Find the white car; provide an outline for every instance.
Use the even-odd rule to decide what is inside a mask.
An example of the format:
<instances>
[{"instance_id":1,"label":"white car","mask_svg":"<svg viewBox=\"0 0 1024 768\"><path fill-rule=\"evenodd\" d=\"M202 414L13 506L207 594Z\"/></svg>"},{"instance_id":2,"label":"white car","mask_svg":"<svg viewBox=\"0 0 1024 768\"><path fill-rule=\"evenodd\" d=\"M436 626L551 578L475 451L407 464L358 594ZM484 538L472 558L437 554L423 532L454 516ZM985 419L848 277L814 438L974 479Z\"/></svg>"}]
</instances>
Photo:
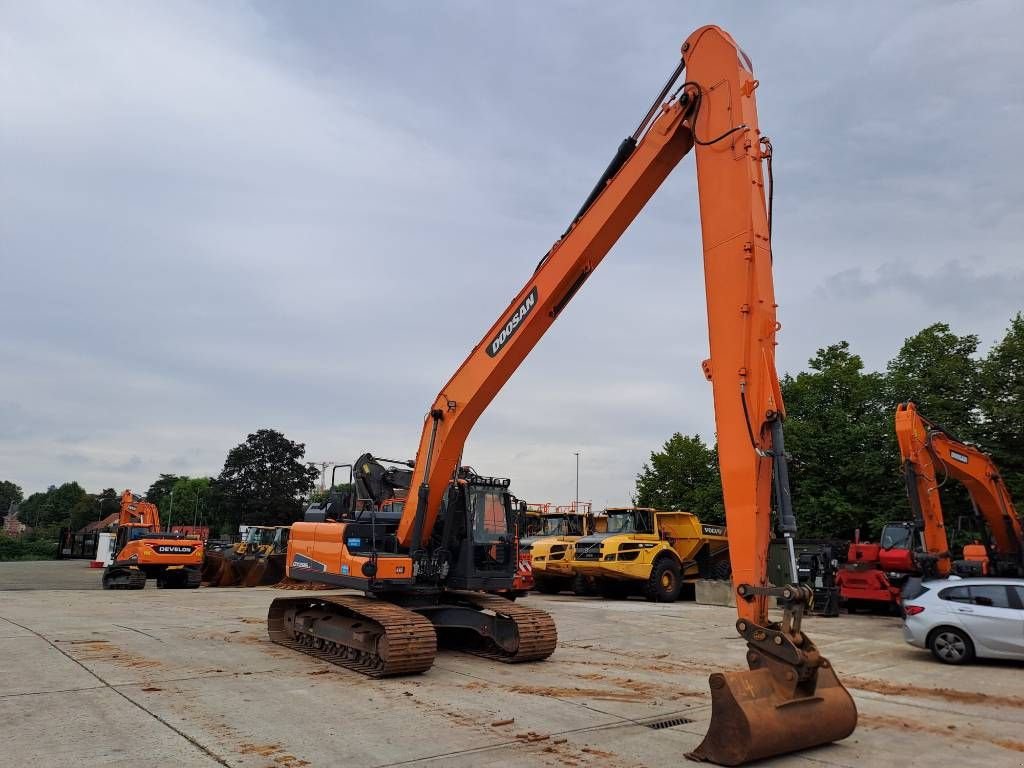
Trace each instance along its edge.
<instances>
[{"instance_id":1,"label":"white car","mask_svg":"<svg viewBox=\"0 0 1024 768\"><path fill-rule=\"evenodd\" d=\"M977 657L996 659L1011 659L1024 660L1024 579L986 577L964 579L954 578L922 582L908 587L904 594L903 607L905 615L904 638L910 645L929 649L939 661L950 664L964 664Z\"/></svg>"}]
</instances>

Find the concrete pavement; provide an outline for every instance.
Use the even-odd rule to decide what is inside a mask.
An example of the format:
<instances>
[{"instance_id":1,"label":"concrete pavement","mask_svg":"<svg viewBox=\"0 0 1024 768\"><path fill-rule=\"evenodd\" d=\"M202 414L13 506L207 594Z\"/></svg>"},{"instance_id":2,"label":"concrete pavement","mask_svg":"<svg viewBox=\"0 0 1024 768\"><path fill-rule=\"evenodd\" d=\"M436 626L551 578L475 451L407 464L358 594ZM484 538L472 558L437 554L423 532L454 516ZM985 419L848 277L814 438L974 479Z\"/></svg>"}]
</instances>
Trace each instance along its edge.
<instances>
[{"instance_id":1,"label":"concrete pavement","mask_svg":"<svg viewBox=\"0 0 1024 768\"><path fill-rule=\"evenodd\" d=\"M138 592L75 590L0 591L0 722L4 725L0 763L34 766L307 766L659 766L684 764L683 754L699 742L710 716L707 674L742 664L743 644L735 635L733 609L683 603L665 605L561 596L527 598L555 615L560 645L548 662L515 667L443 650L428 673L414 678L375 681L269 643L264 626L267 605L280 592L268 588L183 591L155 590ZM859 730L844 742L772 761L777 766L1012 766L1024 764L1024 665L984 663L963 669L944 666L902 642L898 618L846 616L836 619L810 618L805 626L855 696L861 714ZM66 578L100 577L80 562L57 564ZM647 725L667 718L691 721L656 731ZM15 567L35 564L2 564L0 590Z\"/></svg>"}]
</instances>

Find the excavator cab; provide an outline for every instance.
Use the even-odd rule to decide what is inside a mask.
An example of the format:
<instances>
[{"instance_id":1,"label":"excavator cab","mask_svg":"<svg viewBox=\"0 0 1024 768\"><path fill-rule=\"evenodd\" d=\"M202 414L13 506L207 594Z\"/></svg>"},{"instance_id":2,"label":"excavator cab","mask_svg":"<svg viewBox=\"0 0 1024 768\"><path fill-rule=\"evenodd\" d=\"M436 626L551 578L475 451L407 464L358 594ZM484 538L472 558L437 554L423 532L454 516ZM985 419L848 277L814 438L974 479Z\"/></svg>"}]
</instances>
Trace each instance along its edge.
<instances>
[{"instance_id":1,"label":"excavator cab","mask_svg":"<svg viewBox=\"0 0 1024 768\"><path fill-rule=\"evenodd\" d=\"M452 565L447 578L447 586L451 589L484 590L507 589L516 572L517 564L516 539L516 518L512 506L512 497L508 490L508 479L482 477L474 475L455 484L456 492L450 493L440 525L449 532L447 539L451 544Z\"/></svg>"}]
</instances>

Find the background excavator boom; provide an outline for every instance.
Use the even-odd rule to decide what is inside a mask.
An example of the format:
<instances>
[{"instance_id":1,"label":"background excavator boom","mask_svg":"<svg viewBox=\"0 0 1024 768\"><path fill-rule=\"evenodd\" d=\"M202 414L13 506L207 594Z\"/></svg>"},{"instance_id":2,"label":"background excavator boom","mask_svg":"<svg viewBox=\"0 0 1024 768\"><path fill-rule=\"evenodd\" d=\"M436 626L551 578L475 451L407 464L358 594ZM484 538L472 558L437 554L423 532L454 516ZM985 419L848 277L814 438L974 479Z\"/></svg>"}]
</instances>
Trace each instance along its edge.
<instances>
[{"instance_id":1,"label":"background excavator boom","mask_svg":"<svg viewBox=\"0 0 1024 768\"><path fill-rule=\"evenodd\" d=\"M940 575L947 575L951 569L951 561L939 489L947 478L955 479L966 487L976 514L984 524L991 539L991 550L1003 568L1024 575L1024 534L1021 522L1007 488L991 457L979 449L961 441L920 413L913 402L898 405L895 417L895 426L909 497L918 525L922 528L925 556L935 561L934 570Z\"/></svg>"}]
</instances>

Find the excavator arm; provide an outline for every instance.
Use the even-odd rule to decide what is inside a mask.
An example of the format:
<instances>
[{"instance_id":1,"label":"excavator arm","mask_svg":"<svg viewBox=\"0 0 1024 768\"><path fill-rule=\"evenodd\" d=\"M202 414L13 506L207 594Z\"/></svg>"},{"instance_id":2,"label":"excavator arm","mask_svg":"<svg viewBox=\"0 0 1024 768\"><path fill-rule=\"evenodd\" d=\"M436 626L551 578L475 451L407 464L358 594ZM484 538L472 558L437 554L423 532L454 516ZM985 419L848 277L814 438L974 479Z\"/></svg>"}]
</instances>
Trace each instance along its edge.
<instances>
[{"instance_id":1,"label":"excavator arm","mask_svg":"<svg viewBox=\"0 0 1024 768\"><path fill-rule=\"evenodd\" d=\"M148 526L154 531L158 531L160 527L159 509L153 504L135 496L130 490L126 489L122 495L118 522L119 526Z\"/></svg>"},{"instance_id":2,"label":"excavator arm","mask_svg":"<svg viewBox=\"0 0 1024 768\"><path fill-rule=\"evenodd\" d=\"M991 540L991 550L999 570L1012 574L1024 575L1024 534L1021 522L1004 481L990 456L973 446L960 441L946 430L922 416L913 402L898 405L895 417L895 427L908 493L917 523L922 530L925 558L934 562L934 570L940 575L948 575L952 567L939 490L947 478L955 479L965 486L970 496L976 515L984 522Z\"/></svg>"},{"instance_id":3,"label":"excavator arm","mask_svg":"<svg viewBox=\"0 0 1024 768\"><path fill-rule=\"evenodd\" d=\"M569 228L542 259L533 274L437 396L425 419L398 538L414 555L429 539L472 426L680 160L695 147L704 258L710 354L702 369L712 385L734 586L737 595L738 631L747 642L750 671L711 676L713 715L709 734L691 757L731 765L842 739L854 730L857 715L851 698L800 627L803 606L812 596L801 586L773 587L766 578L773 506L789 543L796 530L790 497L782 429L784 411L775 364L777 322L772 270L770 193L766 199L763 168L771 168L771 143L760 134L754 94L758 86L749 57L722 29L708 25L695 31L682 45L682 59L636 131L626 139ZM771 598L782 599L786 609L781 623L769 622L768 605Z\"/></svg>"}]
</instances>

